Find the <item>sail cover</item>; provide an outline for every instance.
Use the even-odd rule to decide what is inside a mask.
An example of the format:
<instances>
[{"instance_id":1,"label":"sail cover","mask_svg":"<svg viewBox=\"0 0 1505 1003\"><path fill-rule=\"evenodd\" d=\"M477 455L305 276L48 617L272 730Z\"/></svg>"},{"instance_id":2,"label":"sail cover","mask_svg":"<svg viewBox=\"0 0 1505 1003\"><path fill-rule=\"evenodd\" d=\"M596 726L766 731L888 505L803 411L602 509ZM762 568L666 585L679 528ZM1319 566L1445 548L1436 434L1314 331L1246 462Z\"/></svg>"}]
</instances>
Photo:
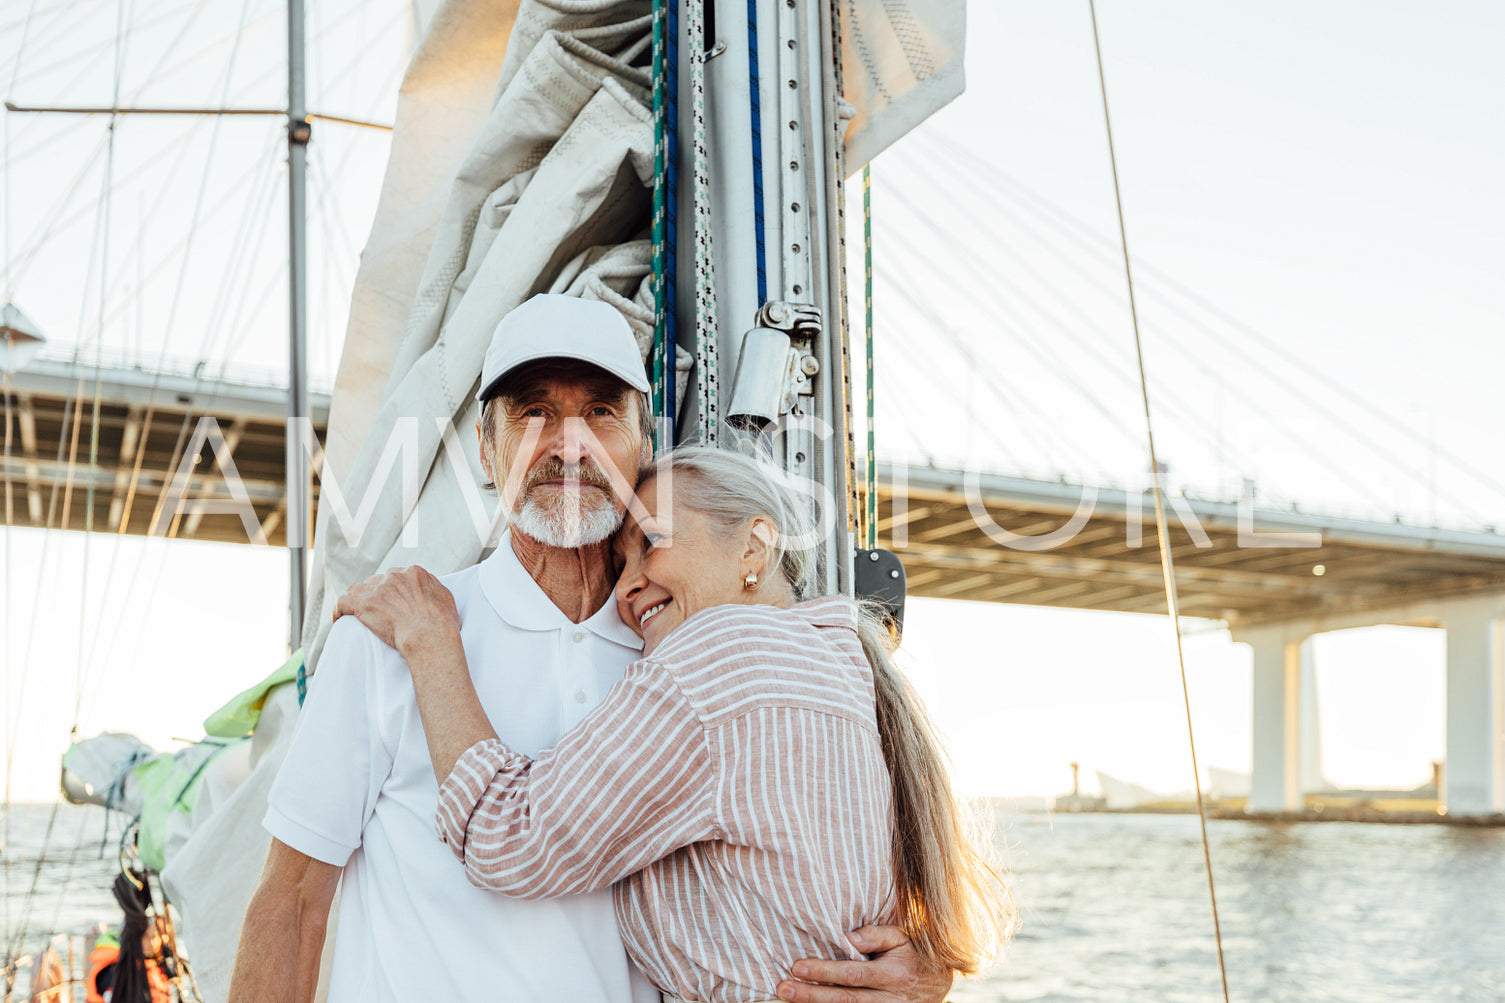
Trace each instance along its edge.
<instances>
[{"instance_id":1,"label":"sail cover","mask_svg":"<svg viewBox=\"0 0 1505 1003\"><path fill-rule=\"evenodd\" d=\"M852 173L963 92L966 0L843 0L841 41L845 98L856 110L846 133L846 169Z\"/></svg>"},{"instance_id":2,"label":"sail cover","mask_svg":"<svg viewBox=\"0 0 1505 1003\"><path fill-rule=\"evenodd\" d=\"M497 534L494 497L483 492L473 427L479 415L473 398L489 337L502 316L537 292L563 292L611 302L627 317L646 359L654 329L649 230L655 155L649 53L652 30L651 0L449 0L437 9L404 75L383 191L358 272L332 406L321 478L321 498L304 641L314 673L335 602L346 586L389 567L418 563L440 575L474 564ZM246 758L225 766L236 774L205 781L217 794L194 806L192 837L168 863L163 880L185 919L184 931L206 1001L225 999L241 922L269 842L259 823L296 717L296 693L288 685L271 694ZM854 170L961 91L965 0L841 0L845 97L856 109L846 134L848 168ZM683 353L677 381L683 393L692 356ZM745 25L729 7L722 25Z\"/></svg>"}]
</instances>

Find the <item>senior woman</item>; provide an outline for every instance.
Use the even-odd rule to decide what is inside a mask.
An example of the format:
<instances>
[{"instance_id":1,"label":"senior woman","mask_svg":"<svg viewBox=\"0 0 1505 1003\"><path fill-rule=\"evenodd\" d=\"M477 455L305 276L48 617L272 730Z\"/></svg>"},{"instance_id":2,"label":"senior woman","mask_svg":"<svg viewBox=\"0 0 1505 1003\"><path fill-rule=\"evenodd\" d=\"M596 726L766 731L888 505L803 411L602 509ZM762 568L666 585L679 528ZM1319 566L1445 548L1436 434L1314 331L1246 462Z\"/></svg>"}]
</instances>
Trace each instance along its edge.
<instances>
[{"instance_id":1,"label":"senior woman","mask_svg":"<svg viewBox=\"0 0 1505 1003\"><path fill-rule=\"evenodd\" d=\"M924 963L966 974L975 973L1007 929L1006 896L965 830L932 728L888 653L885 632L875 617L841 596L815 596L812 537L804 501L771 468L736 453L694 446L671 453L646 472L617 545L624 566L616 591L619 615L644 639L643 654L594 711L554 747L529 760L498 740L474 692L448 592L431 576L404 604L341 604L386 640L401 636L441 792L436 826L474 884L524 898L548 898L613 885L620 931L634 961L667 997L723 1003L769 1000L793 960L806 957L860 959L845 931L894 921L910 936Z\"/></svg>"}]
</instances>

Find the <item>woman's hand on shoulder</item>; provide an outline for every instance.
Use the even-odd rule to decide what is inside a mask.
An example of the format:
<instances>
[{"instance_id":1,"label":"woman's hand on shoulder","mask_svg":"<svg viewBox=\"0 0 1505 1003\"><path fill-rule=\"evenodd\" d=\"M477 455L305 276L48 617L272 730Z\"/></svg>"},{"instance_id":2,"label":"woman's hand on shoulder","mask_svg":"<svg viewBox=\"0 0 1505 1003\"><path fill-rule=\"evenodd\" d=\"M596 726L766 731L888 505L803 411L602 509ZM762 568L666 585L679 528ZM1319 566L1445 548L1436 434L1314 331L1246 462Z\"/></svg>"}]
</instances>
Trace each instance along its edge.
<instances>
[{"instance_id":1,"label":"woman's hand on shoulder","mask_svg":"<svg viewBox=\"0 0 1505 1003\"><path fill-rule=\"evenodd\" d=\"M439 580L421 567L412 566L388 571L351 586L337 602L334 612L334 620L346 615L354 616L385 643L408 657L415 648L436 641L446 642L458 637L460 622L453 596Z\"/></svg>"},{"instance_id":2,"label":"woman's hand on shoulder","mask_svg":"<svg viewBox=\"0 0 1505 1003\"><path fill-rule=\"evenodd\" d=\"M794 963L793 973L799 981L787 980L777 987L779 998L790 1003L942 1003L952 984L952 973L947 970L933 970L922 967L919 955L902 929L887 925L863 927L848 934L854 945L870 957L865 961L833 961L806 959Z\"/></svg>"}]
</instances>

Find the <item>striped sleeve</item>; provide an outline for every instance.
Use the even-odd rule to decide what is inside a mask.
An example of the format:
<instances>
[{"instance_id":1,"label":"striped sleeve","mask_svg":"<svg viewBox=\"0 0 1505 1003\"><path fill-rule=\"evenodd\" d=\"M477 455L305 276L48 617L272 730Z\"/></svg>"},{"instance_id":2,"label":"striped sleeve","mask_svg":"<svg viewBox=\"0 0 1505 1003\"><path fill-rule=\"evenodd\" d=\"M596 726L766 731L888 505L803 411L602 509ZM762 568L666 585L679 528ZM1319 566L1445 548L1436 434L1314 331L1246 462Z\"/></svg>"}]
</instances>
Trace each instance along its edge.
<instances>
[{"instance_id":1,"label":"striped sleeve","mask_svg":"<svg viewBox=\"0 0 1505 1003\"><path fill-rule=\"evenodd\" d=\"M597 708L554 747L529 760L495 739L478 743L463 755L441 787L435 825L474 885L525 898L546 898L601 889L681 847L717 835L714 771L703 726L671 676L650 660L632 665Z\"/></svg>"}]
</instances>

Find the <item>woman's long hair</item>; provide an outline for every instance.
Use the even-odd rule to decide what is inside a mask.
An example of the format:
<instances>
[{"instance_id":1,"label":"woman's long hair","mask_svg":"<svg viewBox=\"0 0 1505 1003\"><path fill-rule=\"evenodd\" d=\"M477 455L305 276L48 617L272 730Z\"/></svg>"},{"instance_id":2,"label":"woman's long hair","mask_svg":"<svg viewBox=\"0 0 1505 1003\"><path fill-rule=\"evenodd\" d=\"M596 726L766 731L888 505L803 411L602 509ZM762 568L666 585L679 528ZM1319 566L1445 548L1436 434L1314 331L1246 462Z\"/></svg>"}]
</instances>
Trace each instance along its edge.
<instances>
[{"instance_id":1,"label":"woman's long hair","mask_svg":"<svg viewBox=\"0 0 1505 1003\"><path fill-rule=\"evenodd\" d=\"M990 865L980 835L954 795L944 749L923 705L892 657L892 636L876 603L859 605L859 635L874 678L878 732L891 780L894 821L892 864L896 884L897 924L906 932L924 963L967 975L975 973L991 959L1014 926L1011 899L998 873ZM820 549L807 501L780 470L737 452L693 445L666 454L645 472L645 477L673 473L674 489L688 506L711 520L723 532L734 533L754 518L768 518L776 527L773 562L799 601L815 598Z\"/></svg>"}]
</instances>

